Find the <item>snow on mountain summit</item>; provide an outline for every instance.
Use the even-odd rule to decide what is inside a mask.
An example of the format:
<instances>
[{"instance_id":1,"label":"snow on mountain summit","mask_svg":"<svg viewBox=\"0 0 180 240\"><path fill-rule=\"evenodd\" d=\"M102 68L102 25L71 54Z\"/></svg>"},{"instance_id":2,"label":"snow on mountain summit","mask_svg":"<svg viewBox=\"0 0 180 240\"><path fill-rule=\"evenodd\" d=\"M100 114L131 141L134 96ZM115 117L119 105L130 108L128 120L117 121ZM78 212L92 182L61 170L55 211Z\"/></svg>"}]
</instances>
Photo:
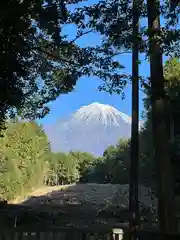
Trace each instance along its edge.
<instances>
[{"instance_id":1,"label":"snow on mountain summit","mask_svg":"<svg viewBox=\"0 0 180 240\"><path fill-rule=\"evenodd\" d=\"M119 111L113 107L109 105L103 104L97 103L99 102L95 102L91 104L86 106L81 107L79 110L77 110L73 116L74 119L79 119L83 120L87 123L89 121L97 120L102 121L103 124L106 125L114 125L119 126L119 122L118 119L122 118L124 121L130 124L131 124L131 118L127 115Z\"/></svg>"},{"instance_id":2,"label":"snow on mountain summit","mask_svg":"<svg viewBox=\"0 0 180 240\"><path fill-rule=\"evenodd\" d=\"M122 138L126 139L130 137L131 131L131 117L119 111L113 107L105 104L95 102L87 106L83 106L66 119L60 119L55 123L50 126L44 126L45 131L49 139L53 151L63 151L61 152L78 151L89 152L95 155L102 155L105 149L110 145L116 145L121 137Z\"/></svg>"}]
</instances>

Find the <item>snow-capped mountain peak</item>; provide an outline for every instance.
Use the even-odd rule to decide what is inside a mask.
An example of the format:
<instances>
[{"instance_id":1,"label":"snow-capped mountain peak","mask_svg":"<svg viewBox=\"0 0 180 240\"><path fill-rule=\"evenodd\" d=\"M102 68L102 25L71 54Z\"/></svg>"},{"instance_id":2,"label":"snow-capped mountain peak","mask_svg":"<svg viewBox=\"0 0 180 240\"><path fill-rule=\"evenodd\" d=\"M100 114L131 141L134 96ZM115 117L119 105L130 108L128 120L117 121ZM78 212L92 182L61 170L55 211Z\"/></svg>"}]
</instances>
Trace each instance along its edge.
<instances>
[{"instance_id":1,"label":"snow-capped mountain peak","mask_svg":"<svg viewBox=\"0 0 180 240\"><path fill-rule=\"evenodd\" d=\"M79 110L77 110L73 116L74 119L79 119L84 120L85 123L87 123L90 121L97 120L101 121L104 125L114 125L118 126L119 124L119 119L123 119L126 122L130 124L131 124L131 118L127 115L119 111L113 107L109 105L103 104L97 103L99 102L95 102L91 104L86 106L81 107Z\"/></svg>"},{"instance_id":2,"label":"snow-capped mountain peak","mask_svg":"<svg viewBox=\"0 0 180 240\"><path fill-rule=\"evenodd\" d=\"M110 145L116 145L121 137L122 138L126 139L130 137L131 133L131 117L119 111L113 107L105 104L95 102L89 105L84 106L79 109L66 119L61 119L57 121L57 122L50 126L43 126L46 132L51 143L52 149L54 151L62 151L66 152L73 151L78 151L89 152L95 155L102 155L105 149Z\"/></svg>"}]
</instances>

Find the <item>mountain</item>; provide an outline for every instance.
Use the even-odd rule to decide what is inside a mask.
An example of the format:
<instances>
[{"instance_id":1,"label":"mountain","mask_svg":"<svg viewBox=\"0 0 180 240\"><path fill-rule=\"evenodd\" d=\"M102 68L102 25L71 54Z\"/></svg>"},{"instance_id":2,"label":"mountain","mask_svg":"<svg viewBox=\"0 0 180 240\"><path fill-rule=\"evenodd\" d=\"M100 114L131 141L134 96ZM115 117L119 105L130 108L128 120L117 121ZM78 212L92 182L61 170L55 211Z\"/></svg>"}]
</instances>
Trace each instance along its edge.
<instances>
[{"instance_id":1,"label":"mountain","mask_svg":"<svg viewBox=\"0 0 180 240\"><path fill-rule=\"evenodd\" d=\"M68 118L59 120L55 123L48 126L44 126L44 129L50 141L51 145L53 151L62 151L66 152L73 151L82 151L89 152L95 155L102 155L104 151L109 145L113 145L117 144L118 140L122 138L126 139L130 137L131 129L131 117L130 117L111 106L95 102L89 105L82 107L74 113Z\"/></svg>"}]
</instances>

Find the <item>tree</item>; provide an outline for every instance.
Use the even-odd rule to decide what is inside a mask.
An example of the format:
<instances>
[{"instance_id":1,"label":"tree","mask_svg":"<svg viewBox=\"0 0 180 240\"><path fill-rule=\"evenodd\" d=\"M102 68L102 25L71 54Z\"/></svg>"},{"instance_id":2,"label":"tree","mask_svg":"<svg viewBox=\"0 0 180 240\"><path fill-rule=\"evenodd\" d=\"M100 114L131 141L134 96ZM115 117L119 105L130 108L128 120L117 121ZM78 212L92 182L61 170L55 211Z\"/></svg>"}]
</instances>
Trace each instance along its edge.
<instances>
[{"instance_id":1,"label":"tree","mask_svg":"<svg viewBox=\"0 0 180 240\"><path fill-rule=\"evenodd\" d=\"M173 214L173 195L171 182L170 165L167 136L165 116L165 108L164 83L162 63L162 53L167 54L172 53L179 54L179 44L180 36L175 26L179 18L173 13L169 11L169 4L165 0L161 6L159 6L157 1L147 1L147 4L143 2L139 7L140 18L148 18L148 26L142 27L140 28L139 39L139 51L145 53L150 56L151 74L151 82L152 106L153 134L155 153L160 176L159 186L161 186L159 200L160 198L160 203L165 196L166 201L159 205L161 209L160 220L161 229L169 230L175 226ZM114 55L120 54L124 51L129 51L133 42L132 33L132 17L133 13L131 2L123 1L115 1L103 1L91 7L86 7L82 10L82 14L88 15L89 17L88 27L92 27L103 34L104 38L103 44L104 48L110 49ZM111 92L114 91L118 93L118 88L122 85L121 81L104 85L104 89ZM164 27L160 29L159 19L160 15L164 18L165 22ZM161 102L161 111L158 112L158 103ZM164 216L168 212L170 215L169 220L166 220L168 216ZM161 141L158 139L158 133L161 137ZM163 163L163 156L166 159ZM166 147L166 152L162 150Z\"/></svg>"},{"instance_id":2,"label":"tree","mask_svg":"<svg viewBox=\"0 0 180 240\"><path fill-rule=\"evenodd\" d=\"M48 142L47 137L44 132L40 126L33 122L22 122L12 123L7 123L7 129L3 131L4 137L0 139L0 154L1 158L0 175L0 195L9 200L10 200L18 196L24 195L27 191L31 191L33 187L37 187L42 185L44 181L44 177L48 170L48 162L47 156L49 155L50 149Z\"/></svg>"},{"instance_id":3,"label":"tree","mask_svg":"<svg viewBox=\"0 0 180 240\"><path fill-rule=\"evenodd\" d=\"M105 183L107 182L106 179L107 171L105 170L107 170L104 157L97 157L99 158L95 159L93 166L91 167L88 175L88 182L93 182L103 184L101 183Z\"/></svg>"},{"instance_id":4,"label":"tree","mask_svg":"<svg viewBox=\"0 0 180 240\"><path fill-rule=\"evenodd\" d=\"M104 152L103 157L95 159L88 178L88 181L92 182L103 183L124 184L128 184L129 182L129 173L130 153L130 147L129 142L124 140L120 139L119 143L115 146L109 146Z\"/></svg>"},{"instance_id":5,"label":"tree","mask_svg":"<svg viewBox=\"0 0 180 240\"><path fill-rule=\"evenodd\" d=\"M168 1L170 2L170 12L176 11L175 10L176 8L180 2L179 0L172 0Z\"/></svg>"},{"instance_id":6,"label":"tree","mask_svg":"<svg viewBox=\"0 0 180 240\"><path fill-rule=\"evenodd\" d=\"M180 131L179 130L179 121L180 101L179 95L180 91L180 62L178 58L170 58L166 63L164 67L164 73L166 81L165 87L167 95L169 99L169 105L168 103L169 113L169 127L170 125L169 132L169 137L171 146L170 150L171 154L171 158L173 169L173 178L175 185L175 191L178 192L180 179L179 164L179 145L180 147L179 135Z\"/></svg>"},{"instance_id":7,"label":"tree","mask_svg":"<svg viewBox=\"0 0 180 240\"><path fill-rule=\"evenodd\" d=\"M170 144L170 152L171 162L173 169L173 181L178 182L179 175L178 170L178 166L179 160L178 162L179 142L179 113L179 105L180 101L179 97L180 87L179 89L180 71L180 64L178 58L171 58L165 62L164 67L165 86L165 90L168 101L166 105L168 115L167 120L169 124L170 128L168 129L169 133L168 135ZM142 174L144 175L149 176L149 180L154 178L154 174L158 175L154 168L155 164L154 157L152 141L152 109L150 105L150 99L149 86L147 92L147 96L145 102L145 107L147 112L146 115L144 128L140 135L140 146L141 158L144 163L144 166L148 165L150 167ZM153 171L149 171L150 168ZM155 182L153 184L155 187ZM152 184L152 180L151 183Z\"/></svg>"},{"instance_id":8,"label":"tree","mask_svg":"<svg viewBox=\"0 0 180 240\"><path fill-rule=\"evenodd\" d=\"M150 75L151 91L152 113L152 125L153 137L155 156L155 160L157 165L158 177L158 201L159 199L158 208L159 213L160 229L163 231L174 231L176 226L175 222L175 218L173 206L174 206L174 194L172 181L171 164L169 151L168 134L166 124L166 99L164 86L164 82L163 69L161 47L158 41L158 37L160 33L160 17L158 11L159 11L158 7L159 1L153 1L147 0L148 16L148 25L150 45Z\"/></svg>"},{"instance_id":9,"label":"tree","mask_svg":"<svg viewBox=\"0 0 180 240\"><path fill-rule=\"evenodd\" d=\"M86 182L90 173L92 167L95 161L95 157L91 154L86 152L70 152L68 156L72 159L72 161L76 162L78 166L78 169L80 177L79 181L82 182Z\"/></svg>"},{"instance_id":10,"label":"tree","mask_svg":"<svg viewBox=\"0 0 180 240\"><path fill-rule=\"evenodd\" d=\"M132 34L132 112L131 135L131 152L130 165L129 198L129 207L131 215L131 218L129 222L130 226L130 228L136 227L139 223L139 207L138 192L139 180L138 182L139 175L139 171L138 173L139 167L139 19L140 15L139 8L139 4L140 6L142 1L133 0L132 19L132 29L133 27Z\"/></svg>"},{"instance_id":11,"label":"tree","mask_svg":"<svg viewBox=\"0 0 180 240\"><path fill-rule=\"evenodd\" d=\"M118 62L113 60L110 54L104 52L97 48L88 47L86 48L81 48L74 42L79 38L88 32L83 31L77 32L76 38L72 41L68 41L67 36L63 35L61 28L70 22L70 12L66 6L80 2L75 0L65 2L60 0L56 1L51 0L45 1L36 1L32 0L28 1L9 0L5 3L1 4L1 17L0 22L1 38L0 43L1 54L0 61L1 65L0 76L1 81L0 108L0 117L2 121L6 114L10 115L18 114L27 119L32 119L45 116L49 111L48 102L55 100L60 94L72 91L78 79L84 75L95 75L106 81L116 79L119 75L119 70L121 66Z\"/></svg>"},{"instance_id":12,"label":"tree","mask_svg":"<svg viewBox=\"0 0 180 240\"><path fill-rule=\"evenodd\" d=\"M79 176L78 165L76 161L71 157L64 153L51 153L51 155L49 159L49 167L50 165L48 177L45 182L49 185L60 185L72 183L80 181L79 180Z\"/></svg>"}]
</instances>

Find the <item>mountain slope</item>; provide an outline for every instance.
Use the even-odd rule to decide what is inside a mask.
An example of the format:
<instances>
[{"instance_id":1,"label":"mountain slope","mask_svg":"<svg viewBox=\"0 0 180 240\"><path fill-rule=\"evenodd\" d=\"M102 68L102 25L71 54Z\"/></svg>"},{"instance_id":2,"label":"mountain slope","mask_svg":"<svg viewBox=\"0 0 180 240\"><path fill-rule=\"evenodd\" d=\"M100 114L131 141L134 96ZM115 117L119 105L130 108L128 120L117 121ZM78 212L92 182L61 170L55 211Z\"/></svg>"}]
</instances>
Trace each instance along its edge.
<instances>
[{"instance_id":1,"label":"mountain slope","mask_svg":"<svg viewBox=\"0 0 180 240\"><path fill-rule=\"evenodd\" d=\"M45 131L47 134L51 143L52 149L54 151L63 151L67 152L72 151L84 151L89 152L96 155L102 155L105 149L110 145L115 145L120 138L129 138L131 130L131 118L123 113L112 107L111 106L98 103L95 102L87 106L83 106L68 118L59 120L54 124L50 126L44 126Z\"/></svg>"}]
</instances>

